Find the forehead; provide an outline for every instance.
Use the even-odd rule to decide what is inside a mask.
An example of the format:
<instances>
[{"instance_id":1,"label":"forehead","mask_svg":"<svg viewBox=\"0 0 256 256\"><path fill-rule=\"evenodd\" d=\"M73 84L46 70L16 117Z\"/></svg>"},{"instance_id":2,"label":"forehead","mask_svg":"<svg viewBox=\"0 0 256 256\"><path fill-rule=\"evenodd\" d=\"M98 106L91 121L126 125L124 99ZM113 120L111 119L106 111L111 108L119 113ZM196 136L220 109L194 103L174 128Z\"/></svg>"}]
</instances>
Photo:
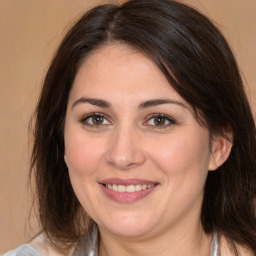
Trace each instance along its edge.
<instances>
[{"instance_id":1,"label":"forehead","mask_svg":"<svg viewBox=\"0 0 256 256\"><path fill-rule=\"evenodd\" d=\"M163 98L170 97L174 100L178 100L185 103L185 101L172 87L156 64L147 56L143 53L129 46L121 44L112 44L103 46L95 50L84 60L77 73L70 95L71 98L84 96L91 97L98 97L108 99L116 99L123 100L125 102L132 99L135 100L148 100L148 98Z\"/></svg>"}]
</instances>

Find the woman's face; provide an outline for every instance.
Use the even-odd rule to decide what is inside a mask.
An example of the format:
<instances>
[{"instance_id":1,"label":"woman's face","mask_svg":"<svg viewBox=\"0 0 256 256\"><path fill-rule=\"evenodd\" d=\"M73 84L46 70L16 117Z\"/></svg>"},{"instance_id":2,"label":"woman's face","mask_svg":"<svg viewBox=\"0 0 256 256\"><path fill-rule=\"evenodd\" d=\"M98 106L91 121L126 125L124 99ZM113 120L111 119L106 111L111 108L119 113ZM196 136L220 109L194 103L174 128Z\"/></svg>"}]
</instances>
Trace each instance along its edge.
<instances>
[{"instance_id":1,"label":"woman's face","mask_svg":"<svg viewBox=\"0 0 256 256\"><path fill-rule=\"evenodd\" d=\"M188 103L172 89L165 77L153 62L143 54L124 45L115 44L102 47L89 55L79 69L69 96L65 125L65 149L71 182L77 197L86 211L98 224L101 231L124 237L141 237L155 235L171 229L194 223L200 223L200 215L205 182L208 171L214 163L209 146L209 132L196 121Z\"/></svg>"}]
</instances>

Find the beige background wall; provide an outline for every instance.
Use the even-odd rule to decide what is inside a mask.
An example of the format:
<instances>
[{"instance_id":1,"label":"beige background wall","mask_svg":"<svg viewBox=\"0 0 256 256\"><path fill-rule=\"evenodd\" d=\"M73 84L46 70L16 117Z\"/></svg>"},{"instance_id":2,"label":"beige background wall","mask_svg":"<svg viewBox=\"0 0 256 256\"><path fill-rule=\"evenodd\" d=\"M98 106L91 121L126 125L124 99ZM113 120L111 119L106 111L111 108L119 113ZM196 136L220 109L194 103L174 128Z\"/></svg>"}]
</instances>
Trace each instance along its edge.
<instances>
[{"instance_id":1,"label":"beige background wall","mask_svg":"<svg viewBox=\"0 0 256 256\"><path fill-rule=\"evenodd\" d=\"M31 222L27 221L31 204L31 197L28 191L27 183L29 150L28 145L28 124L34 108L42 80L52 55L63 34L74 21L84 10L97 4L111 1L78 0L0 0L0 254L26 241L38 230L33 217ZM215 21L224 33L231 44L245 78L250 101L255 113L256 107L256 74L255 70L256 62L256 0L181 0L200 9Z\"/></svg>"}]
</instances>

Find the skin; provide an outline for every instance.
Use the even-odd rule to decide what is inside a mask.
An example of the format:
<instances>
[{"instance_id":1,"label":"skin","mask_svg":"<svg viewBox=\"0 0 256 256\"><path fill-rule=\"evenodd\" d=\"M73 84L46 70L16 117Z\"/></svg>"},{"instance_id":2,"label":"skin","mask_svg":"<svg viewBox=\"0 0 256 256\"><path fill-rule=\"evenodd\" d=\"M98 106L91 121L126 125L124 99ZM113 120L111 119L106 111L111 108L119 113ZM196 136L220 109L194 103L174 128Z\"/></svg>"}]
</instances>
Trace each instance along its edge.
<instances>
[{"instance_id":1,"label":"skin","mask_svg":"<svg viewBox=\"0 0 256 256\"><path fill-rule=\"evenodd\" d=\"M100 238L99 255L191 255L209 255L211 237L206 236L201 226L200 217L205 181L209 170L214 170L227 159L231 146L225 139L215 136L210 149L209 131L197 122L189 105L170 85L164 76L154 63L145 55L127 46L118 44L112 44L100 48L91 53L82 64L77 74L70 93L66 116L64 136L65 140L65 153L72 185L79 200L88 214L98 224L100 232ZM134 178L152 181L158 184L149 195L133 202L117 202L106 195L98 182L109 178L116 178L127 179ZM152 105L143 103L158 99L169 99L169 103ZM108 103L107 107L93 101L88 102L80 98L104 100ZM98 119L100 122L92 123Z\"/></svg>"}]
</instances>

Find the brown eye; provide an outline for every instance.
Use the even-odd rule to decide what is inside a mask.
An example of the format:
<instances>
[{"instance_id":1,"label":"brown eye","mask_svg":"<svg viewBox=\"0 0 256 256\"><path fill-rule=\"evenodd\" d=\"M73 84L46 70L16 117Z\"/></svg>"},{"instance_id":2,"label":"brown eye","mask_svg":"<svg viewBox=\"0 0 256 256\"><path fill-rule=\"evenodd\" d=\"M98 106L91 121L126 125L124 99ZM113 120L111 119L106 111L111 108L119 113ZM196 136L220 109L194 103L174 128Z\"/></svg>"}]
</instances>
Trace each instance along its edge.
<instances>
[{"instance_id":1,"label":"brown eye","mask_svg":"<svg viewBox=\"0 0 256 256\"><path fill-rule=\"evenodd\" d=\"M93 116L92 118L91 116L92 122L94 125L99 125L103 124L104 120L105 119L101 116Z\"/></svg>"},{"instance_id":2,"label":"brown eye","mask_svg":"<svg viewBox=\"0 0 256 256\"><path fill-rule=\"evenodd\" d=\"M150 126L162 128L167 127L173 124L175 124L175 121L169 117L161 114L157 114L159 115L152 115L151 118L147 121L147 125L151 125Z\"/></svg>"},{"instance_id":3,"label":"brown eye","mask_svg":"<svg viewBox=\"0 0 256 256\"><path fill-rule=\"evenodd\" d=\"M94 126L98 126L111 124L103 115L99 114L90 114L92 115L86 116L86 117L82 119L82 123L85 125Z\"/></svg>"},{"instance_id":4,"label":"brown eye","mask_svg":"<svg viewBox=\"0 0 256 256\"><path fill-rule=\"evenodd\" d=\"M153 120L154 124L157 126L165 125L167 120L165 119L167 118L161 117L154 117Z\"/></svg>"}]
</instances>

